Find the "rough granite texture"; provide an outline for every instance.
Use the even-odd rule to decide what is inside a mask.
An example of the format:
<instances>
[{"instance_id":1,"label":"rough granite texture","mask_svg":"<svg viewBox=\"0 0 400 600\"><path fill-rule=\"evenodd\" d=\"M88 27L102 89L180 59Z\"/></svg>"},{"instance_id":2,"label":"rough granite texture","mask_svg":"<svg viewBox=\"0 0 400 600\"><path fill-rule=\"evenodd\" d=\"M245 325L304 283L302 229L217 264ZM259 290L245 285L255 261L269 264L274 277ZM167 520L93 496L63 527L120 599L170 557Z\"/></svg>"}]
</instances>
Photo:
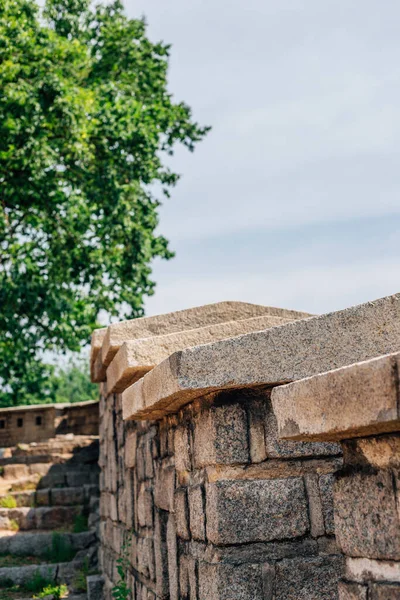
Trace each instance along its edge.
<instances>
[{"instance_id":1,"label":"rough granite texture","mask_svg":"<svg viewBox=\"0 0 400 600\"><path fill-rule=\"evenodd\" d=\"M100 406L100 515L100 561L104 578L104 600L111 600L113 587L118 580L117 561L123 553L128 561L127 582L136 600L389 600L400 598L400 481L399 360L400 348L400 294L353 308L175 352L121 394L109 393L110 385L103 385ZM292 380L297 383L275 387Z\"/></svg>"},{"instance_id":2,"label":"rough granite texture","mask_svg":"<svg viewBox=\"0 0 400 600\"><path fill-rule=\"evenodd\" d=\"M243 319L210 325L200 328L124 342L107 368L106 376L108 393L115 392L121 392L158 364L167 358L174 352L196 345L209 343L228 338L253 331L259 331L271 327L281 325L294 320L287 318L267 315L248 319Z\"/></svg>"},{"instance_id":3,"label":"rough granite texture","mask_svg":"<svg viewBox=\"0 0 400 600\"><path fill-rule=\"evenodd\" d=\"M302 380L273 390L272 399L275 414L278 420L279 436L287 439L301 439L328 440L343 439L400 430L399 398L400 394L398 376L400 352L391 355L380 357ZM397 346L400 347L400 337Z\"/></svg>"},{"instance_id":4,"label":"rough granite texture","mask_svg":"<svg viewBox=\"0 0 400 600\"><path fill-rule=\"evenodd\" d=\"M331 441L341 439L344 461L343 467L333 475L329 474L320 477L319 490L324 510L324 526L328 533L334 525L338 545L347 558L345 580L340 582L339 595L340 600L371 600L400 598L400 483L399 352L332 371L277 388L272 391L272 401L278 422L280 435L298 441L313 439ZM310 510L313 515L313 500L317 490L308 476L305 480L310 500ZM335 481L333 488L334 503L331 502L332 489L331 478Z\"/></svg>"},{"instance_id":5,"label":"rough granite texture","mask_svg":"<svg viewBox=\"0 0 400 600\"><path fill-rule=\"evenodd\" d=\"M226 388L266 386L293 381L384 354L400 351L400 293L385 298L322 316L299 320L280 326L177 352L145 375L142 379L126 389L123 394L124 419L160 418L166 414L175 413L185 404L208 393Z\"/></svg>"},{"instance_id":6,"label":"rough granite texture","mask_svg":"<svg viewBox=\"0 0 400 600\"><path fill-rule=\"evenodd\" d=\"M123 422L121 395L110 394L101 398L101 428L100 461L102 465L100 509L101 566L105 581L104 590L105 600L111 600L113 588L118 580L117 561L130 539L128 580L138 599L167 600L297 600L337 599L337 583L343 571L343 559L336 545L331 523L332 507L332 473L342 464L337 444L304 444L293 442L281 449L276 437L277 427L269 416L271 409L270 392L260 390L253 392L243 390L226 392L197 400L173 417L166 417L156 422ZM311 500L307 491L306 478L312 477L316 492ZM270 458L267 447L275 449Z\"/></svg>"},{"instance_id":7,"label":"rough granite texture","mask_svg":"<svg viewBox=\"0 0 400 600\"><path fill-rule=\"evenodd\" d=\"M241 302L226 301L160 315L135 319L113 324L108 327L95 331L92 337L91 366L91 373L94 381L103 381L108 366L123 343L130 340L164 335L242 319L247 319L260 316L267 316L288 319L297 319L312 316L307 313L257 305Z\"/></svg>"}]
</instances>

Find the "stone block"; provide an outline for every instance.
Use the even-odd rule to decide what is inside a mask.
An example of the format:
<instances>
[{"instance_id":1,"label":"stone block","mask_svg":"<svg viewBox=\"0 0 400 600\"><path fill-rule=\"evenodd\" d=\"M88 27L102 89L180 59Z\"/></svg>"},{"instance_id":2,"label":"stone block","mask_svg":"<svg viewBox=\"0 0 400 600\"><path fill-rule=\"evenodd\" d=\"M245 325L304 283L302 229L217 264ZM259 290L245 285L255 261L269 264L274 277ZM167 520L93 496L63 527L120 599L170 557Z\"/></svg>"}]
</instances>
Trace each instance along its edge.
<instances>
[{"instance_id":1,"label":"stone block","mask_svg":"<svg viewBox=\"0 0 400 600\"><path fill-rule=\"evenodd\" d=\"M219 564L215 565L202 562L199 565L199 598L202 600L264 600L261 566L252 564L235 566Z\"/></svg>"},{"instance_id":2,"label":"stone block","mask_svg":"<svg viewBox=\"0 0 400 600\"><path fill-rule=\"evenodd\" d=\"M169 511L173 509L175 485L175 468L172 466L164 466L161 462L157 467L155 475L154 500L156 506L164 510Z\"/></svg>"},{"instance_id":3,"label":"stone block","mask_svg":"<svg viewBox=\"0 0 400 600\"><path fill-rule=\"evenodd\" d=\"M124 321L110 325L107 329L96 330L92 337L91 364L93 365L92 372L92 380L101 381L101 369L108 366L124 342L131 340L147 339L156 336L162 336L209 326L263 315L278 318L277 322L310 316L305 313L255 305L240 302L221 302L166 314Z\"/></svg>"},{"instance_id":4,"label":"stone block","mask_svg":"<svg viewBox=\"0 0 400 600\"><path fill-rule=\"evenodd\" d=\"M82 513L82 507L70 507L57 506L53 507L43 507L35 509L36 519L36 525L37 529L58 529L73 524L76 516Z\"/></svg>"},{"instance_id":5,"label":"stone block","mask_svg":"<svg viewBox=\"0 0 400 600\"><path fill-rule=\"evenodd\" d=\"M337 541L344 553L348 556L400 560L400 535L399 516L397 510L395 492L393 488L393 479L390 472L381 470L375 473L352 473L339 477L335 485L335 520Z\"/></svg>"},{"instance_id":6,"label":"stone block","mask_svg":"<svg viewBox=\"0 0 400 600\"><path fill-rule=\"evenodd\" d=\"M341 448L339 444L330 442L318 442L286 441L280 439L277 420L272 407L271 401L266 398L265 411L265 427L266 451L268 458L297 458L306 457L333 456L341 454Z\"/></svg>"},{"instance_id":7,"label":"stone block","mask_svg":"<svg viewBox=\"0 0 400 600\"><path fill-rule=\"evenodd\" d=\"M180 488L175 491L174 502L174 509L176 525L177 535L181 538L185 540L190 540L190 534L188 520L188 510L187 493L185 488Z\"/></svg>"},{"instance_id":8,"label":"stone block","mask_svg":"<svg viewBox=\"0 0 400 600\"><path fill-rule=\"evenodd\" d=\"M183 424L176 428L175 433L174 446L175 462L175 466L177 471L191 471L191 459L190 450L189 429L187 425Z\"/></svg>"},{"instance_id":9,"label":"stone block","mask_svg":"<svg viewBox=\"0 0 400 600\"><path fill-rule=\"evenodd\" d=\"M309 439L320 440L336 440L396 431L400 428L400 421L397 410L398 395L397 370L398 353L377 358L317 375L273 390L272 399L274 410L278 420L280 437L301 440ZM400 335L396 349L400 346Z\"/></svg>"},{"instance_id":10,"label":"stone block","mask_svg":"<svg viewBox=\"0 0 400 600\"><path fill-rule=\"evenodd\" d=\"M371 586L371 600L400 600L400 584L375 584Z\"/></svg>"},{"instance_id":11,"label":"stone block","mask_svg":"<svg viewBox=\"0 0 400 600\"><path fill-rule=\"evenodd\" d=\"M121 392L158 364L175 352L191 346L210 343L254 331L258 331L269 327L282 325L292 320L274 316L260 316L234 321L229 321L188 330L183 330L178 332L126 341L122 344L108 367L106 372L108 392ZM97 363L94 370L99 379L104 372L103 364Z\"/></svg>"},{"instance_id":12,"label":"stone block","mask_svg":"<svg viewBox=\"0 0 400 600\"><path fill-rule=\"evenodd\" d=\"M168 518L167 527L167 541L168 563L169 593L170 600L179 600L179 581L178 558L178 553L175 522L175 517L173 513L170 513Z\"/></svg>"},{"instance_id":13,"label":"stone block","mask_svg":"<svg viewBox=\"0 0 400 600\"><path fill-rule=\"evenodd\" d=\"M311 530L312 537L319 537L325 535L325 528L321 497L318 481L319 478L317 473L311 473L304 476L304 480L307 492Z\"/></svg>"},{"instance_id":14,"label":"stone block","mask_svg":"<svg viewBox=\"0 0 400 600\"><path fill-rule=\"evenodd\" d=\"M361 585L354 583L339 582L338 589L338 596L339 600L368 600L368 590L367 586Z\"/></svg>"},{"instance_id":15,"label":"stone block","mask_svg":"<svg viewBox=\"0 0 400 600\"><path fill-rule=\"evenodd\" d=\"M168 563L167 532L168 513L163 511L155 510L154 543L155 566L156 576L156 592L157 598L164 600L169 599Z\"/></svg>"},{"instance_id":16,"label":"stone block","mask_svg":"<svg viewBox=\"0 0 400 600\"><path fill-rule=\"evenodd\" d=\"M84 503L84 491L83 487L70 487L68 488L55 488L51 490L51 505L79 505Z\"/></svg>"},{"instance_id":17,"label":"stone block","mask_svg":"<svg viewBox=\"0 0 400 600\"><path fill-rule=\"evenodd\" d=\"M37 506L48 506L50 503L49 494L50 490L48 489L38 489L40 490L36 490L35 497L35 502Z\"/></svg>"},{"instance_id":18,"label":"stone block","mask_svg":"<svg viewBox=\"0 0 400 600\"><path fill-rule=\"evenodd\" d=\"M159 419L167 413L175 413L184 405L195 399L222 389L250 387L256 385L270 386L297 380L384 354L398 351L400 339L400 293L392 296L337 312L311 318L303 319L277 327L179 351L158 365L123 393L124 419ZM299 410L299 420L303 416L305 431L312 435L318 432L307 429L311 414L308 406L306 411ZM299 433L295 427L295 431L287 430L284 434L295 435ZM282 424L290 423L286 415ZM347 415L345 402L343 416ZM364 415L365 411L361 410L359 414Z\"/></svg>"},{"instance_id":19,"label":"stone block","mask_svg":"<svg viewBox=\"0 0 400 600\"><path fill-rule=\"evenodd\" d=\"M225 398L219 397L217 406L213 406L195 416L194 435L194 462L196 467L200 468L208 465L244 463L249 462L249 451L247 417L244 407L238 403L222 404Z\"/></svg>"},{"instance_id":20,"label":"stone block","mask_svg":"<svg viewBox=\"0 0 400 600\"><path fill-rule=\"evenodd\" d=\"M136 432L129 432L126 437L125 446L125 464L126 468L134 468L136 465L136 460L137 440L137 436Z\"/></svg>"},{"instance_id":21,"label":"stone block","mask_svg":"<svg viewBox=\"0 0 400 600\"><path fill-rule=\"evenodd\" d=\"M382 435L375 437L370 437L347 440L342 443L344 450L346 464L368 467L369 466L376 469L398 469L400 466L400 433Z\"/></svg>"},{"instance_id":22,"label":"stone block","mask_svg":"<svg viewBox=\"0 0 400 600\"><path fill-rule=\"evenodd\" d=\"M240 544L250 542L259 542L293 538L303 536L309 529L308 510L303 480L299 478L244 481L220 481L206 486L207 538L215 544Z\"/></svg>"},{"instance_id":23,"label":"stone block","mask_svg":"<svg viewBox=\"0 0 400 600\"><path fill-rule=\"evenodd\" d=\"M206 537L205 522L205 512L204 491L202 486L199 485L188 488L189 519L190 523L190 530L194 540L205 541Z\"/></svg>"},{"instance_id":24,"label":"stone block","mask_svg":"<svg viewBox=\"0 0 400 600\"><path fill-rule=\"evenodd\" d=\"M153 527L153 494L151 489L147 488L145 484L141 484L139 490L137 505L138 515L138 521L140 526L145 527Z\"/></svg>"},{"instance_id":25,"label":"stone block","mask_svg":"<svg viewBox=\"0 0 400 600\"><path fill-rule=\"evenodd\" d=\"M325 532L329 535L335 535L334 514L333 494L334 478L334 474L324 474L319 477L319 487L322 505L323 516L324 520Z\"/></svg>"},{"instance_id":26,"label":"stone block","mask_svg":"<svg viewBox=\"0 0 400 600\"><path fill-rule=\"evenodd\" d=\"M377 560L366 558L356 558L348 557L346 559L345 572L345 578L348 580L363 584L371 582L388 582L400 584L400 562Z\"/></svg>"},{"instance_id":27,"label":"stone block","mask_svg":"<svg viewBox=\"0 0 400 600\"><path fill-rule=\"evenodd\" d=\"M269 395L264 393L264 397L260 398L251 397L248 406L249 438L250 459L252 463L258 463L266 460L267 456L265 434L265 421L266 403L269 402Z\"/></svg>"},{"instance_id":28,"label":"stone block","mask_svg":"<svg viewBox=\"0 0 400 600\"><path fill-rule=\"evenodd\" d=\"M284 559L276 564L275 595L275 600L319 600L334 600L339 596L337 591L338 581L342 574L343 558L336 556L327 556L325 557L316 557L292 559Z\"/></svg>"},{"instance_id":29,"label":"stone block","mask_svg":"<svg viewBox=\"0 0 400 600\"><path fill-rule=\"evenodd\" d=\"M25 478L29 476L29 470L27 464L9 464L3 466L2 476L4 480L17 479L21 479Z\"/></svg>"},{"instance_id":30,"label":"stone block","mask_svg":"<svg viewBox=\"0 0 400 600\"><path fill-rule=\"evenodd\" d=\"M87 585L87 600L102 600L103 596L104 578L100 575L90 575L86 577Z\"/></svg>"}]
</instances>

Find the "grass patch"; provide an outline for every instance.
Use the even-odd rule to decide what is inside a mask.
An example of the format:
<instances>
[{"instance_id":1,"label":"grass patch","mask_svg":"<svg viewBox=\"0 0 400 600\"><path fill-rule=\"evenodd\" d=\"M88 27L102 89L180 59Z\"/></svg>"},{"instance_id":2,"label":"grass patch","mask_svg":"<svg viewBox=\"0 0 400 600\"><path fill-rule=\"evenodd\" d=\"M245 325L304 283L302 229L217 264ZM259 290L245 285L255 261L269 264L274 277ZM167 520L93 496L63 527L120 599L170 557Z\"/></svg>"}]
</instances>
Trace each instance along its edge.
<instances>
[{"instance_id":1,"label":"grass patch","mask_svg":"<svg viewBox=\"0 0 400 600\"><path fill-rule=\"evenodd\" d=\"M1 498L0 499L0 508L5 508L10 509L15 508L17 507L17 503L16 499L12 496L8 495Z\"/></svg>"},{"instance_id":2,"label":"grass patch","mask_svg":"<svg viewBox=\"0 0 400 600\"><path fill-rule=\"evenodd\" d=\"M11 488L11 491L16 492L20 492L32 490L36 490L37 484L37 482L31 481L27 481L29 482L14 483Z\"/></svg>"},{"instance_id":3,"label":"grass patch","mask_svg":"<svg viewBox=\"0 0 400 600\"><path fill-rule=\"evenodd\" d=\"M60 600L68 595L68 587L64 584L58 585L54 584L50 584L43 589L40 593L34 596L34 598L40 599L51 595L53 600Z\"/></svg>"},{"instance_id":4,"label":"grass patch","mask_svg":"<svg viewBox=\"0 0 400 600\"><path fill-rule=\"evenodd\" d=\"M5 567L13 567L29 565L34 564L39 564L44 561L40 557L30 556L18 556L9 554L0 555L0 568Z\"/></svg>"},{"instance_id":5,"label":"grass patch","mask_svg":"<svg viewBox=\"0 0 400 600\"><path fill-rule=\"evenodd\" d=\"M20 527L18 522L14 519L10 519L9 522L10 526L10 530L13 531L19 531Z\"/></svg>"},{"instance_id":6,"label":"grass patch","mask_svg":"<svg viewBox=\"0 0 400 600\"><path fill-rule=\"evenodd\" d=\"M86 579L89 574L89 562L86 557L82 566L79 570L74 580L74 588L79 592L85 592L87 589L87 583Z\"/></svg>"},{"instance_id":7,"label":"grass patch","mask_svg":"<svg viewBox=\"0 0 400 600\"><path fill-rule=\"evenodd\" d=\"M74 518L73 531L75 533L79 533L84 532L88 530L88 517L84 515L78 515Z\"/></svg>"},{"instance_id":8,"label":"grass patch","mask_svg":"<svg viewBox=\"0 0 400 600\"><path fill-rule=\"evenodd\" d=\"M57 532L53 532L52 537L52 543L51 548L48 552L46 556L47 560L55 563L64 562L68 562L72 560L76 553L72 547L69 541L64 538L61 534Z\"/></svg>"},{"instance_id":9,"label":"grass patch","mask_svg":"<svg viewBox=\"0 0 400 600\"><path fill-rule=\"evenodd\" d=\"M68 595L68 587L64 584L57 584L53 581L51 576L45 577L37 570L32 577L32 578L22 585L15 585L11 579L6 579L0 580L0 600L19 600L26 595L33 596L33 598L41 599L47 596L52 595L53 600L60 600Z\"/></svg>"}]
</instances>

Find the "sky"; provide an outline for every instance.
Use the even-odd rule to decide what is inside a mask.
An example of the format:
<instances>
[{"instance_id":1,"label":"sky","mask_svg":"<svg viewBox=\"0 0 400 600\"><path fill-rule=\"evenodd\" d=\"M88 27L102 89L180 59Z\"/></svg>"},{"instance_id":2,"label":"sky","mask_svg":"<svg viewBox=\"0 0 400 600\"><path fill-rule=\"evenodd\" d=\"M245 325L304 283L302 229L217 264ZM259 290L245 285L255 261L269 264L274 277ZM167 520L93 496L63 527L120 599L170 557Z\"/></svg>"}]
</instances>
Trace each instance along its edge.
<instances>
[{"instance_id":1,"label":"sky","mask_svg":"<svg viewBox=\"0 0 400 600\"><path fill-rule=\"evenodd\" d=\"M169 87L176 101L184 101L192 107L195 120L213 129L192 155L183 148L176 151L171 166L183 176L161 209L159 231L168 238L176 256L172 261L155 260L153 273L157 286L155 295L146 301L146 314L151 315L224 300L238 300L317 313L337 310L400 291L400 38L398 34L400 4L391 0L306 0L124 0L130 17L146 16L150 39L172 43L169 79Z\"/></svg>"}]
</instances>

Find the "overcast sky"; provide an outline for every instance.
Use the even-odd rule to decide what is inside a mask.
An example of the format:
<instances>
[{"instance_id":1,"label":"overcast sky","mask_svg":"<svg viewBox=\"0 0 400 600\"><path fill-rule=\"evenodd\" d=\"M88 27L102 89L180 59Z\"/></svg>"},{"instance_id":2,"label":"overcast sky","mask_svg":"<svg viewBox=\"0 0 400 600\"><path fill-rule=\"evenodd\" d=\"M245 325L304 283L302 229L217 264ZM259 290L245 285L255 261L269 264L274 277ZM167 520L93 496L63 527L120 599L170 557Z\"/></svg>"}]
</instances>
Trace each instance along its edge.
<instances>
[{"instance_id":1,"label":"overcast sky","mask_svg":"<svg viewBox=\"0 0 400 600\"><path fill-rule=\"evenodd\" d=\"M147 16L150 38L171 43L170 92L192 106L195 119L214 128L192 155L183 149L177 152L172 166L183 176L169 201L162 207L160 231L169 239L177 258L154 263L154 276L158 284L156 294L147 301L147 314L155 314L221 300L237 300L324 313L400 291L400 35L400 4L391 0L306 0L124 0L129 16Z\"/></svg>"}]
</instances>

